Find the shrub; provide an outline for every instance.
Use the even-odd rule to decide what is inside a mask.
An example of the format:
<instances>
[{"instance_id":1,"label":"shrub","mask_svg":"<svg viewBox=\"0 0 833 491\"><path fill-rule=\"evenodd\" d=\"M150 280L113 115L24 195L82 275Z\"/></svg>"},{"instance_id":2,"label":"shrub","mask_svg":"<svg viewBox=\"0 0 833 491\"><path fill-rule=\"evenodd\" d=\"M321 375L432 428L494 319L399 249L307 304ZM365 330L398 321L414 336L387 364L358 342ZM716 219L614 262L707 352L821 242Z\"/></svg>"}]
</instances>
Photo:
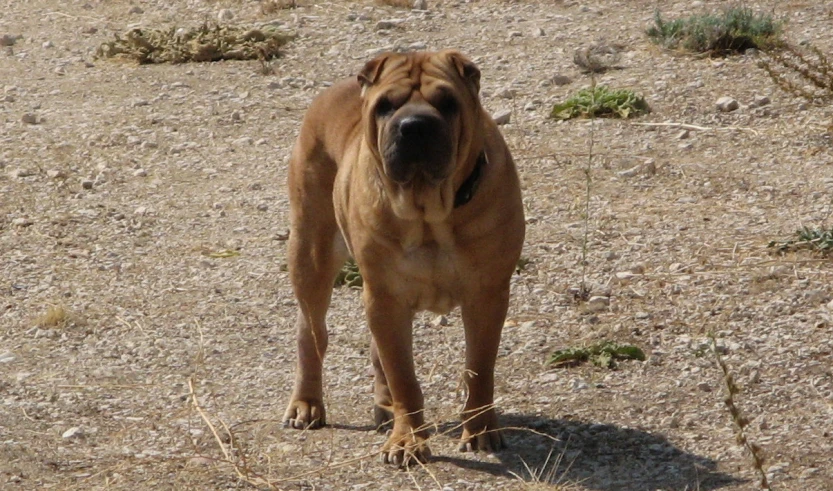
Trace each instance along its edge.
<instances>
[{"instance_id":1,"label":"shrub","mask_svg":"<svg viewBox=\"0 0 833 491\"><path fill-rule=\"evenodd\" d=\"M623 89L610 89L605 86L596 86L591 88L579 91L577 95L570 98L563 103L554 105L551 114L552 118L564 120L579 117L610 117L629 118L650 112L650 108L643 97L629 90Z\"/></svg>"},{"instance_id":2,"label":"shrub","mask_svg":"<svg viewBox=\"0 0 833 491\"><path fill-rule=\"evenodd\" d=\"M743 7L726 8L721 14L703 14L667 21L663 19L659 11L655 12L655 25L647 29L648 36L655 42L673 50L681 48L691 52L704 53L725 54L733 52L742 52L751 48L766 50L780 45L781 23L768 14L755 14L751 9Z\"/></svg>"}]
</instances>

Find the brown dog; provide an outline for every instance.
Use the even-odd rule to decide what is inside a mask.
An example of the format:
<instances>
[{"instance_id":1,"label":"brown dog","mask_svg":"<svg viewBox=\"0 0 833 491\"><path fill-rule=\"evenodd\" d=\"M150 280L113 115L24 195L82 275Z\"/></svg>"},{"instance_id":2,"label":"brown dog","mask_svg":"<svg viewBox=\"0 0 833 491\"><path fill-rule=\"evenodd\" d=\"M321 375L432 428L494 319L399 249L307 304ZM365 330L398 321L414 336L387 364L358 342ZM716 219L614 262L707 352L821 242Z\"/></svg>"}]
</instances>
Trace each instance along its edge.
<instances>
[{"instance_id":1,"label":"brown dog","mask_svg":"<svg viewBox=\"0 0 833 491\"><path fill-rule=\"evenodd\" d=\"M356 79L340 82L318 96L306 114L290 160L289 181L291 228L289 243L289 271L299 306L297 322L298 358L295 387L283 421L294 428L314 428L326 424L322 387L322 366L328 339L325 323L334 278L350 254L355 258L363 277L363 297L372 337L371 355L375 373L375 413L377 425L393 419L393 430L382 450L384 461L400 466L429 455L423 411L423 396L415 374L412 352L412 317L418 309L444 313L460 305L466 338L465 376L468 394L463 413L462 449L491 451L504 447L493 405L494 365L508 304L510 278L517 264L524 236L524 218L518 177L509 151L495 123L479 104L479 68L455 50L435 53L384 54L367 63Z\"/></svg>"}]
</instances>

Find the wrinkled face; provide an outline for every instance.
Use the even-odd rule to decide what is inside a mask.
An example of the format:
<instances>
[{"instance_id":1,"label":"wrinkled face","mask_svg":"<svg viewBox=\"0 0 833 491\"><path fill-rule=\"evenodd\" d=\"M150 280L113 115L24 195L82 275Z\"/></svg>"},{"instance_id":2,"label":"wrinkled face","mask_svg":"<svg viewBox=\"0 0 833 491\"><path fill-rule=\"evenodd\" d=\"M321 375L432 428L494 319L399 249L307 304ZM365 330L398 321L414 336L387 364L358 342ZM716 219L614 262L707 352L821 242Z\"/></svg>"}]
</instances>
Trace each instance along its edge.
<instances>
[{"instance_id":1,"label":"wrinkled face","mask_svg":"<svg viewBox=\"0 0 833 491\"><path fill-rule=\"evenodd\" d=\"M363 116L366 123L365 136L367 144L376 156L389 191L397 195L399 207L393 206L398 215L423 215L429 220L450 213L449 200L453 201L453 178L461 161L466 161L480 113L478 98L479 72L473 64L457 52L447 51L438 53L387 54L369 62L359 77L363 90Z\"/></svg>"}]
</instances>

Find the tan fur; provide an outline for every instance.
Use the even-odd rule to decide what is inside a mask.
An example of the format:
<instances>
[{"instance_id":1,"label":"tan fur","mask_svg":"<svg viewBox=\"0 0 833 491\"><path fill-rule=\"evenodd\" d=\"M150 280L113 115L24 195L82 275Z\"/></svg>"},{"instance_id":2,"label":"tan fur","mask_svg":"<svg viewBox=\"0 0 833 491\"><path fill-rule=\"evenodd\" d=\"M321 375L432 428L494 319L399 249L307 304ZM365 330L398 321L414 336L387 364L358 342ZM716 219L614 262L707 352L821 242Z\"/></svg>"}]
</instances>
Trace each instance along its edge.
<instances>
[{"instance_id":1,"label":"tan fur","mask_svg":"<svg viewBox=\"0 0 833 491\"><path fill-rule=\"evenodd\" d=\"M518 177L508 148L495 124L479 103L479 70L455 50L436 53L385 54L367 64L356 80L344 80L325 91L314 101L306 114L290 162L291 231L289 245L289 271L298 301L298 363L294 390L284 418L288 425L301 429L325 424L322 384L322 365L327 343L325 320L334 277L350 253L356 260L364 280L363 299L373 340L371 351L376 376L375 395L377 422L392 416L394 429L383 449L384 461L400 465L426 457L423 399L414 371L412 351L412 319L415 311L428 310L443 314L460 305L466 338L465 377L469 395L464 408L463 448L490 451L503 447L493 403L494 365L509 298L509 281L522 248L524 221ZM419 112L444 117L452 142L449 161L436 163L445 176L440 181L419 177L403 186L388 177L384 153L392 144L389 137L395 117ZM486 158L477 190L469 203L454 209L454 195L471 173L483 151ZM382 97L396 102L396 113L387 120L373 112ZM450 116L440 112L441 94L452 94L460 108Z\"/></svg>"}]
</instances>

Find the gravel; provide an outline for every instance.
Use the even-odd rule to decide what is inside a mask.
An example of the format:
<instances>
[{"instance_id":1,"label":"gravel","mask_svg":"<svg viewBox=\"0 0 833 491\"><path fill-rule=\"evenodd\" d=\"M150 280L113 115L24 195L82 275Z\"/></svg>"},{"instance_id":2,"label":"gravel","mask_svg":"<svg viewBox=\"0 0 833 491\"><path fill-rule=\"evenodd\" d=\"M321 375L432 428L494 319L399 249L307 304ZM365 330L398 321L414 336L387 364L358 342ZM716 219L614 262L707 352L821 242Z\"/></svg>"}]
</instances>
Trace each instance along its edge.
<instances>
[{"instance_id":1,"label":"gravel","mask_svg":"<svg viewBox=\"0 0 833 491\"><path fill-rule=\"evenodd\" d=\"M830 109L786 94L747 56L711 60L660 51L643 35L655 8L646 2L428 2L427 9L397 9L374 2L298 2L300 7L263 14L261 2L219 1L73 2L7 2L0 24L0 247L0 489L242 489L230 457L243 475L267 477L279 489L383 489L522 490L549 473L577 490L752 489L757 479L749 457L737 446L721 373L710 350L712 333L740 388L735 402L750 421L746 436L764 449L774 489L833 490L833 261L806 249L780 256L767 244L791 238L798 227L829 225L833 179ZM283 430L279 422L293 382L295 302L285 269L287 214L286 161L305 109L314 95L342 77L352 76L378 52L416 47L461 49L475 60L482 72L482 103L494 115L511 110L511 122L501 127L518 166L527 218L526 267L511 280L512 299L497 362L496 394L510 449L490 456L456 452L463 346L460 314L416 316L415 359L434 433L429 470L392 471L378 462L375 452L386 437L373 429L369 339L358 290L336 289L332 297L325 387L330 428L307 432ZM297 35L266 76L260 62L140 66L92 58L97 46L136 25L175 29L215 19L224 8L234 13L228 24L273 24ZM594 75L595 82L644 94L654 111L638 120L654 127L617 120L549 121L550 108L594 81L572 63L575 51L601 42L622 47L616 68ZM764 1L754 7L786 18L785 35L833 53L830 4ZM588 366L554 369L543 365L553 350L592 345L604 340L642 347L649 361L621 361L615 371ZM690 1L662 5L668 18L700 12ZM585 287L610 304L594 313L578 298ZM730 112L717 111L715 101L730 93L740 108ZM674 122L692 125L686 139ZM71 428L81 429L78 437L62 437ZM31 113L41 124L21 123Z\"/></svg>"}]
</instances>

